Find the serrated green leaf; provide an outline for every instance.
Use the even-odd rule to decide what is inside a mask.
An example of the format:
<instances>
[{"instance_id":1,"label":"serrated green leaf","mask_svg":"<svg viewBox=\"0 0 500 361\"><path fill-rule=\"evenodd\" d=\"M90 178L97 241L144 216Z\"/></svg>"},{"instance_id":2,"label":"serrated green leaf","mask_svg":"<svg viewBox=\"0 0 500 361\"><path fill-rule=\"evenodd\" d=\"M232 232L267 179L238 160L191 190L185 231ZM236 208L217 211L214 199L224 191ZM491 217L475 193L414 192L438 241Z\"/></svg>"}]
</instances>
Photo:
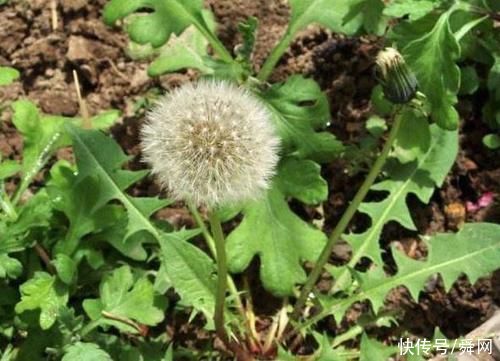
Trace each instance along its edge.
<instances>
[{"instance_id":1,"label":"serrated green leaf","mask_svg":"<svg viewBox=\"0 0 500 361\"><path fill-rule=\"evenodd\" d=\"M460 83L460 71L456 63L460 53L460 47L450 28L449 18L453 12L449 11L440 16L430 31L419 32L419 37L409 43L403 44L402 52L407 62L416 75L422 92L427 96L431 106L431 118L444 129L452 130L458 127L459 116L454 106L457 101L457 94Z\"/></svg>"},{"instance_id":2,"label":"serrated green leaf","mask_svg":"<svg viewBox=\"0 0 500 361\"><path fill-rule=\"evenodd\" d=\"M104 212L99 212L95 210L95 204L97 200L99 192L99 185L94 178L88 177L78 182L74 171L70 168L61 164L53 167L51 171L51 179L48 183L47 190L51 198L54 209L58 210L64 213L69 221L69 226L64 238L58 241L54 249L55 253L71 256L76 250L81 239L86 235L94 231L97 225L107 213L103 206Z\"/></svg>"},{"instance_id":3,"label":"serrated green leaf","mask_svg":"<svg viewBox=\"0 0 500 361\"><path fill-rule=\"evenodd\" d=\"M6 254L0 254L0 279L5 278L10 278L14 279L20 276L23 268L21 263L17 259L10 257Z\"/></svg>"},{"instance_id":4,"label":"serrated green leaf","mask_svg":"<svg viewBox=\"0 0 500 361\"><path fill-rule=\"evenodd\" d=\"M106 6L103 13L104 21L109 25L114 24L118 19L123 18L140 9L149 9L154 11L150 13L144 13L134 18L128 27L128 31L132 39L139 44L151 43L155 47L159 47L169 40L171 34L179 34L192 24L198 28L210 31L202 15L203 1L201 0L133 0L111 0Z\"/></svg>"},{"instance_id":5,"label":"serrated green leaf","mask_svg":"<svg viewBox=\"0 0 500 361\"><path fill-rule=\"evenodd\" d=\"M44 330L49 329L55 322L58 314L59 308L65 306L68 300L68 293L66 287L56 279L56 277L44 272L36 272L34 276L26 282L20 286L21 298L20 302L16 304L15 311L19 314L25 311L40 309L40 320L39 318L40 327Z\"/></svg>"},{"instance_id":6,"label":"serrated green leaf","mask_svg":"<svg viewBox=\"0 0 500 361\"><path fill-rule=\"evenodd\" d=\"M70 123L80 126L82 123L82 118L70 118L59 116L42 115L31 101L24 100L13 102L12 107L14 111L12 120L17 129L23 137L23 149L22 178L16 196L20 197L33 178L47 162L55 151L60 148L70 144L70 140L65 129L65 124ZM118 113L115 111L110 111L92 118L96 123L92 125L98 129L109 127L110 123L118 118Z\"/></svg>"},{"instance_id":7,"label":"serrated green leaf","mask_svg":"<svg viewBox=\"0 0 500 361\"><path fill-rule=\"evenodd\" d=\"M314 359L317 361L345 361L347 358L342 357L338 354L337 349L334 349L331 344L331 340L325 335L314 334L314 336L319 345L319 349L317 357Z\"/></svg>"},{"instance_id":8,"label":"serrated green leaf","mask_svg":"<svg viewBox=\"0 0 500 361\"><path fill-rule=\"evenodd\" d=\"M379 246L379 241L384 225L390 221L395 221L406 228L412 230L416 230L407 202L408 194L414 194L424 203L428 202L433 193L436 186L440 186L454 163L458 150L458 131L449 131L443 130L435 125L431 125L431 142L426 152L418 156L416 161L403 165L396 162L390 163L388 169L389 178L374 185L371 189L377 191L384 191L389 193L383 200L377 202L363 202L357 210L368 215L372 219L371 227L361 234L350 234L343 237L352 245L353 253L348 267L354 267L362 257L368 257L378 265L382 265L382 261ZM350 275L349 269L343 269L338 275L336 288L346 286L346 280Z\"/></svg>"},{"instance_id":9,"label":"serrated green leaf","mask_svg":"<svg viewBox=\"0 0 500 361\"><path fill-rule=\"evenodd\" d=\"M173 72L188 68L192 68L197 69L205 74L213 74L214 70L211 65L211 63L208 59L208 42L201 32L195 26L191 25L184 30L179 36L173 35L170 40L159 49L158 56L147 69L150 76L158 76L165 73ZM215 22L211 13L203 9L202 15L208 28L213 32L215 29Z\"/></svg>"},{"instance_id":10,"label":"serrated green leaf","mask_svg":"<svg viewBox=\"0 0 500 361\"><path fill-rule=\"evenodd\" d=\"M260 275L266 289L278 296L291 295L295 285L305 281L306 275L301 263L307 260L316 260L326 240L325 234L302 220L291 211L285 198L289 196L307 201L313 200L317 202L326 200L327 190L327 185L321 177L319 167L310 168L308 173L303 172L295 174L293 182L285 178L290 173L285 169L291 165L295 168L311 166L310 161L303 161L293 160L284 162L285 174L280 170L279 175L273 185L264 198L248 205L243 210L244 218L237 228L227 237L228 266L232 272L242 272L248 265L254 256L258 255L261 262ZM308 182L315 187L304 193L304 186ZM325 198L316 198L320 196Z\"/></svg>"},{"instance_id":11,"label":"serrated green leaf","mask_svg":"<svg viewBox=\"0 0 500 361\"><path fill-rule=\"evenodd\" d=\"M116 123L120 116L120 111L114 109L112 110L108 110L91 117L91 123L93 128L96 129L107 129L109 128Z\"/></svg>"},{"instance_id":12,"label":"serrated green leaf","mask_svg":"<svg viewBox=\"0 0 500 361\"><path fill-rule=\"evenodd\" d=\"M256 35L258 27L258 18L251 16L243 22L238 23L238 29L242 37L242 43L235 50L237 57L237 61L244 63L246 68L250 71L252 66L252 62L251 57L255 47Z\"/></svg>"},{"instance_id":13,"label":"serrated green leaf","mask_svg":"<svg viewBox=\"0 0 500 361\"><path fill-rule=\"evenodd\" d=\"M22 205L18 211L18 216L16 220L11 222L0 222L0 254L5 253L9 253L21 251L33 244L34 240L29 237L29 232L33 229L47 227L52 214L52 210L46 192L42 190L30 199L26 204Z\"/></svg>"},{"instance_id":14,"label":"serrated green leaf","mask_svg":"<svg viewBox=\"0 0 500 361\"><path fill-rule=\"evenodd\" d=\"M111 205L107 205L103 211L97 213L102 213L101 223L105 226L103 230L90 238L95 241L107 242L124 255L134 260L141 261L146 261L148 254L145 248L145 244L153 242L153 239L145 236L145 234L140 232L130 236L124 243L124 240L128 219L126 211L122 207Z\"/></svg>"},{"instance_id":15,"label":"serrated green leaf","mask_svg":"<svg viewBox=\"0 0 500 361\"><path fill-rule=\"evenodd\" d=\"M354 0L356 1L351 1L349 10L343 19L344 23L348 23L355 21L354 23L358 23L363 26L364 30L368 33L378 35L382 35L384 32L387 25L387 19L384 15L383 11L385 6L383 0Z\"/></svg>"},{"instance_id":16,"label":"serrated green leaf","mask_svg":"<svg viewBox=\"0 0 500 361\"><path fill-rule=\"evenodd\" d=\"M400 18L408 15L410 20L413 21L423 17L432 11L436 7L436 2L431 1L427 0L395 0L388 3L383 11L384 14L391 17Z\"/></svg>"},{"instance_id":17,"label":"serrated green leaf","mask_svg":"<svg viewBox=\"0 0 500 361\"><path fill-rule=\"evenodd\" d=\"M35 105L28 101L21 100L11 104L14 111L12 120L18 131L22 134L24 147L23 152L23 162L22 164L24 176L27 177L33 172L37 172L50 155L61 143L61 129L63 118L53 117L42 121L42 117Z\"/></svg>"},{"instance_id":18,"label":"serrated green leaf","mask_svg":"<svg viewBox=\"0 0 500 361\"><path fill-rule=\"evenodd\" d=\"M418 158L421 158L429 148L431 137L429 125L426 117L416 110L409 108L405 108L399 116L401 117L401 125L396 139L394 145L394 150L393 155L402 163L406 163L411 162Z\"/></svg>"},{"instance_id":19,"label":"serrated green leaf","mask_svg":"<svg viewBox=\"0 0 500 361\"><path fill-rule=\"evenodd\" d=\"M282 161L280 167L280 175L278 178L279 187L285 194L290 195L303 202L309 204L317 204L327 199L328 193L328 187L327 183L320 175L321 167L316 163L310 160L299 160L295 158L287 158Z\"/></svg>"},{"instance_id":20,"label":"serrated green leaf","mask_svg":"<svg viewBox=\"0 0 500 361\"><path fill-rule=\"evenodd\" d=\"M110 355L100 348L97 344L91 343L77 342L67 348L63 357L61 361L112 361Z\"/></svg>"},{"instance_id":21,"label":"serrated green leaf","mask_svg":"<svg viewBox=\"0 0 500 361\"><path fill-rule=\"evenodd\" d=\"M155 305L155 296L153 286L147 278L143 277L135 281L129 266L122 266L107 275L100 284L99 291L100 299L86 299L83 303L83 308L92 320L97 321L102 325L111 325L116 327L121 330L128 332L138 332L135 328L127 324L105 316L102 312L106 312L118 318L137 321L143 324L154 326L163 320L164 316L163 311Z\"/></svg>"},{"instance_id":22,"label":"serrated green leaf","mask_svg":"<svg viewBox=\"0 0 500 361\"><path fill-rule=\"evenodd\" d=\"M212 319L215 305L216 275L216 268L212 259L205 253L198 248L187 241L201 232L198 230L181 230L181 231L170 233L162 233L160 240L162 252L162 265L172 284L175 290L181 297L182 301L185 305L193 307L204 314L208 321Z\"/></svg>"},{"instance_id":23,"label":"serrated green leaf","mask_svg":"<svg viewBox=\"0 0 500 361\"><path fill-rule=\"evenodd\" d=\"M330 119L328 100L315 81L296 75L288 78L286 82L273 85L263 96L273 114L276 126L280 135L285 154L293 155L299 158L309 158L321 162L329 161L343 150L342 144L329 132L315 132L326 127Z\"/></svg>"},{"instance_id":24,"label":"serrated green leaf","mask_svg":"<svg viewBox=\"0 0 500 361\"><path fill-rule=\"evenodd\" d=\"M19 71L13 68L9 67L0 66L0 86L3 86L8 85L15 81L15 80L19 78L20 74Z\"/></svg>"},{"instance_id":25,"label":"serrated green leaf","mask_svg":"<svg viewBox=\"0 0 500 361\"><path fill-rule=\"evenodd\" d=\"M213 74L213 69L207 65L206 58L208 56L207 47L208 43L204 37L193 27L189 27L178 37L172 37L170 41L163 47L159 57L152 62L148 69L149 76L156 76L177 71L188 68L198 69L205 74Z\"/></svg>"},{"instance_id":26,"label":"serrated green leaf","mask_svg":"<svg viewBox=\"0 0 500 361\"><path fill-rule=\"evenodd\" d=\"M360 351L360 361L371 361L375 360L380 361L384 361L389 360L391 355L393 355L397 352L397 348L393 346L388 346L376 340L369 338L364 332L361 338Z\"/></svg>"},{"instance_id":27,"label":"serrated green leaf","mask_svg":"<svg viewBox=\"0 0 500 361\"><path fill-rule=\"evenodd\" d=\"M58 276L61 280L63 282L67 285L71 285L76 277L77 266L75 262L68 256L64 254L57 254L56 258L52 261L57 272Z\"/></svg>"},{"instance_id":28,"label":"serrated green leaf","mask_svg":"<svg viewBox=\"0 0 500 361\"><path fill-rule=\"evenodd\" d=\"M71 135L78 169L78 180L82 180L88 177L93 178L99 185L95 190L97 194L94 202L94 209L99 209L111 200L119 200L127 210L129 219L126 229L125 239L140 231L147 231L158 239L158 232L148 219L155 211L166 206L169 201L152 198L137 198L131 197L124 192L127 188L145 176L147 172L141 171L134 172L120 169L122 165L129 159L123 152L118 144L99 131L91 130L83 130L70 126L68 130Z\"/></svg>"},{"instance_id":29,"label":"serrated green leaf","mask_svg":"<svg viewBox=\"0 0 500 361\"><path fill-rule=\"evenodd\" d=\"M334 31L349 33L353 33L357 28L357 24L344 24L343 19L348 10L350 2L349 0L342 0L338 1L332 0L290 0L290 4L292 11L292 13L287 33L294 34L311 24L318 24L326 27Z\"/></svg>"},{"instance_id":30,"label":"serrated green leaf","mask_svg":"<svg viewBox=\"0 0 500 361\"><path fill-rule=\"evenodd\" d=\"M465 224L461 231L455 234L438 234L429 238L426 242L429 248L427 259L423 261L414 260L393 248L394 256L398 271L393 277L386 276L382 268L377 266L364 273L357 272L360 283L360 288L354 295L345 299L329 301L328 312L332 314L339 320L347 309L355 302L369 299L375 312L383 305L385 298L389 291L399 286L405 286L416 301L420 292L424 287L426 282L432 275L440 274L446 290L449 290L455 280L462 274L466 274L471 283L475 283L478 278L496 270L500 266L498 262L500 255L500 226L495 224L481 223Z\"/></svg>"}]
</instances>

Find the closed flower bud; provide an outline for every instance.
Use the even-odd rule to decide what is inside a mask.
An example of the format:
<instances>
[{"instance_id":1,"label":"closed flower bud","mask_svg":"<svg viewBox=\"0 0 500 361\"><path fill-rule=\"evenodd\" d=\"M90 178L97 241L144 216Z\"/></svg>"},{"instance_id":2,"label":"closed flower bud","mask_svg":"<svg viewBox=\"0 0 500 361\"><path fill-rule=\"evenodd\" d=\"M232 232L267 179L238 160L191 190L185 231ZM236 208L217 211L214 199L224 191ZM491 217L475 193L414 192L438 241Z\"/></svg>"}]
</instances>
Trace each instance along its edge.
<instances>
[{"instance_id":1,"label":"closed flower bud","mask_svg":"<svg viewBox=\"0 0 500 361\"><path fill-rule=\"evenodd\" d=\"M376 59L376 64L381 78L380 80L383 88L384 94L389 101L396 104L403 104L408 102L414 98L417 92L418 82L415 75L405 62L405 61L401 54L394 48L387 48L379 52Z\"/></svg>"},{"instance_id":2,"label":"closed flower bud","mask_svg":"<svg viewBox=\"0 0 500 361\"><path fill-rule=\"evenodd\" d=\"M269 111L257 98L247 91L226 81L200 81L196 83L189 83L164 96L147 116L147 121L141 132L143 157L152 167L152 172L175 199L189 200L198 205L204 205L212 208L217 206L237 203L256 198L267 188L274 173L278 158L279 140L276 135Z\"/></svg>"}]
</instances>

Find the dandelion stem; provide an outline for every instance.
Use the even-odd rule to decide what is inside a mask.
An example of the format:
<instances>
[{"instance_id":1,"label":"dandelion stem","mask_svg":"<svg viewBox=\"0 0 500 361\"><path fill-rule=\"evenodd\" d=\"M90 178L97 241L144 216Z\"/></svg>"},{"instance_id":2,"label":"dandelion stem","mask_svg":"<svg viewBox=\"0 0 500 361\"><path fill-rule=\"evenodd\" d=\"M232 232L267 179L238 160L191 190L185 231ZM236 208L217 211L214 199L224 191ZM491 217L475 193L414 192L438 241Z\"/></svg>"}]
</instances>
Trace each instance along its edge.
<instances>
[{"instance_id":1,"label":"dandelion stem","mask_svg":"<svg viewBox=\"0 0 500 361\"><path fill-rule=\"evenodd\" d=\"M268 79L276 65L285 51L287 50L294 38L295 32L288 30L284 37L280 41L273 49L271 53L260 70L257 77L261 81L265 81Z\"/></svg>"},{"instance_id":2,"label":"dandelion stem","mask_svg":"<svg viewBox=\"0 0 500 361\"><path fill-rule=\"evenodd\" d=\"M385 163L399 130L402 118L399 114L399 106L394 112L394 122L387 140L379 156L372 167L364 182L340 220L336 227L330 236L328 241L313 268L301 292L292 312L291 319L297 320L300 314L302 308L305 304L309 296L332 252L340 237L344 233L352 218L382 169Z\"/></svg>"},{"instance_id":3,"label":"dandelion stem","mask_svg":"<svg viewBox=\"0 0 500 361\"><path fill-rule=\"evenodd\" d=\"M216 300L214 316L214 321L217 334L222 341L227 344L229 342L227 334L225 330L224 321L224 313L227 282L227 276L228 276L226 255L225 248L225 242L223 232L220 221L216 213L217 212L209 212L209 220L212 233L215 241L215 245L217 256L218 280L217 285Z\"/></svg>"},{"instance_id":4,"label":"dandelion stem","mask_svg":"<svg viewBox=\"0 0 500 361\"><path fill-rule=\"evenodd\" d=\"M215 246L215 242L212 236L206 226L196 206L188 202L188 207L195 220L197 224L201 229L206 242L213 257L217 260L217 254ZM232 296L235 300L238 311L243 318L246 319L246 315L240 295L233 280L229 274L228 277L228 286Z\"/></svg>"},{"instance_id":5,"label":"dandelion stem","mask_svg":"<svg viewBox=\"0 0 500 361\"><path fill-rule=\"evenodd\" d=\"M233 58L229 52L220 41L211 31L207 31L204 27L199 25L195 22L195 26L210 44L215 52L224 62L229 63L235 62Z\"/></svg>"}]
</instances>

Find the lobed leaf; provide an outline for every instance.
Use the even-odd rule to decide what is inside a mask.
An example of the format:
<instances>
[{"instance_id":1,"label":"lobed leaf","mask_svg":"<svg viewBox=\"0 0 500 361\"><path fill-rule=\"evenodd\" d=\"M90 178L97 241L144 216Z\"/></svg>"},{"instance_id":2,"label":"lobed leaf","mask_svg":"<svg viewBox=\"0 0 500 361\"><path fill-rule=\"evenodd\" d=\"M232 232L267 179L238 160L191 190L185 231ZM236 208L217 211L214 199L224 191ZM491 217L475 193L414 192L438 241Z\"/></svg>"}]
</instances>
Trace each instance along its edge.
<instances>
[{"instance_id":1,"label":"lobed leaf","mask_svg":"<svg viewBox=\"0 0 500 361\"><path fill-rule=\"evenodd\" d=\"M117 318L137 321L143 324L152 326L157 324L163 320L164 316L163 311L155 303L155 295L153 286L145 276L135 281L129 266L122 266L108 274L102 281L99 288L100 299L86 299L83 303L83 308L92 320L99 322L100 325L111 325L121 330L128 332L138 332L135 328L128 324L109 317L105 317L104 312L112 315Z\"/></svg>"},{"instance_id":2,"label":"lobed leaf","mask_svg":"<svg viewBox=\"0 0 500 361\"><path fill-rule=\"evenodd\" d=\"M22 264L17 259L10 257L6 254L0 254L0 279L5 278L9 278L14 279L20 276L22 272Z\"/></svg>"},{"instance_id":3,"label":"lobed leaf","mask_svg":"<svg viewBox=\"0 0 500 361\"><path fill-rule=\"evenodd\" d=\"M0 254L7 254L21 251L33 244L34 240L29 237L30 231L39 228L44 228L48 227L50 218L52 214L52 210L50 206L48 197L45 191L40 191L34 196L18 210L18 218L14 221L0 221Z\"/></svg>"},{"instance_id":4,"label":"lobed leaf","mask_svg":"<svg viewBox=\"0 0 500 361\"><path fill-rule=\"evenodd\" d=\"M350 3L350 7L348 12L343 19L343 23L350 23L359 24L358 27L362 26L367 33L378 35L383 35L388 22L384 13L385 3L381 0L355 0Z\"/></svg>"},{"instance_id":5,"label":"lobed leaf","mask_svg":"<svg viewBox=\"0 0 500 361\"><path fill-rule=\"evenodd\" d=\"M383 11L384 15L396 18L401 18L407 15L411 21L417 20L430 13L436 7L437 3L429 0L395 0L386 5L385 9Z\"/></svg>"},{"instance_id":6,"label":"lobed leaf","mask_svg":"<svg viewBox=\"0 0 500 361\"><path fill-rule=\"evenodd\" d=\"M350 0L290 0L290 4L292 11L287 34L294 34L311 24L318 24L337 32L353 33L357 29L357 24L343 24L343 17L346 15L349 8Z\"/></svg>"},{"instance_id":7,"label":"lobed leaf","mask_svg":"<svg viewBox=\"0 0 500 361\"><path fill-rule=\"evenodd\" d=\"M202 14L203 0L112 0L104 7L103 17L105 22L109 25L113 25L117 20L125 17L141 9L148 9L153 11L149 13L144 13L133 18L127 28L132 40L140 44L151 43L155 48L160 46L167 42L172 34L180 35L189 25L194 25L198 28L210 32L210 30L205 21Z\"/></svg>"},{"instance_id":8,"label":"lobed leaf","mask_svg":"<svg viewBox=\"0 0 500 361\"><path fill-rule=\"evenodd\" d=\"M316 82L298 75L293 75L284 83L274 84L269 90L262 95L264 100L268 103L281 139L284 153L300 158L308 158L320 162L329 161L343 150L342 144L329 132L315 132L326 127L331 119L327 97L321 90Z\"/></svg>"},{"instance_id":9,"label":"lobed leaf","mask_svg":"<svg viewBox=\"0 0 500 361\"><path fill-rule=\"evenodd\" d=\"M15 305L15 311L19 314L25 311L40 309L40 317L39 322L42 330L49 329L55 322L58 314L59 308L65 306L68 300L68 292L65 286L56 279L56 277L44 272L36 272L33 277L20 286L21 300Z\"/></svg>"},{"instance_id":10,"label":"lobed leaf","mask_svg":"<svg viewBox=\"0 0 500 361\"><path fill-rule=\"evenodd\" d=\"M280 171L271 188L263 198L248 205L243 210L244 218L234 231L227 237L228 266L232 272L241 272L247 267L254 256L258 254L261 264L260 269L261 277L264 287L276 295L282 296L291 295L295 285L305 281L306 275L301 263L307 260L314 261L327 240L325 234L302 220L290 210L286 197L290 196L311 203L310 201L320 202L325 200L327 196L327 185L320 175L320 168L313 161L289 159L282 163ZM308 168L308 172L295 173L292 180L287 178L290 174L290 169ZM309 183L309 189L304 193L305 183Z\"/></svg>"},{"instance_id":11,"label":"lobed leaf","mask_svg":"<svg viewBox=\"0 0 500 361\"><path fill-rule=\"evenodd\" d=\"M109 355L96 344L92 343L78 342L68 347L61 361L112 361L112 359Z\"/></svg>"}]
</instances>

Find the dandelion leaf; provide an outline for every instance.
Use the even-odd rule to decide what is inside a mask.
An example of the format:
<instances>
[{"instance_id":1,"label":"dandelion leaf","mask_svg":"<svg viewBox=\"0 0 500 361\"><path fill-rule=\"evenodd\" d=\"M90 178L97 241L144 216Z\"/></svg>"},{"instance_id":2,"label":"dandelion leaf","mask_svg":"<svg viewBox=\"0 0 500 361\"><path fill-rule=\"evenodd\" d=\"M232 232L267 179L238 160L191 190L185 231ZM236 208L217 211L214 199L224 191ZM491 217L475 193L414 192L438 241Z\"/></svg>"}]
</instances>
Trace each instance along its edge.
<instances>
[{"instance_id":1,"label":"dandelion leaf","mask_svg":"<svg viewBox=\"0 0 500 361\"><path fill-rule=\"evenodd\" d=\"M198 311L202 312L208 320L212 320L215 303L216 277L216 269L215 264L211 258L205 253L198 248L187 241L201 232L198 230L184 230L176 232L162 234L160 241L162 265L173 287L179 294L184 304L192 306Z\"/></svg>"},{"instance_id":2,"label":"dandelion leaf","mask_svg":"<svg viewBox=\"0 0 500 361\"><path fill-rule=\"evenodd\" d=\"M368 257L378 265L382 264L379 246L379 241L384 225L390 221L395 221L409 230L416 230L410 211L407 204L407 199L410 194L414 194L424 203L428 203L436 186L440 186L454 163L458 150L458 135L456 131L449 131L443 130L435 125L431 125L431 138L426 151L418 152L415 160L409 163L401 164L393 159L387 167L388 178L372 186L372 190L387 192L387 196L379 202L365 202L359 207L359 211L368 215L372 220L371 225L364 233L352 233L343 237L352 245L353 253L351 262L355 264L363 257ZM346 269L343 273L349 273Z\"/></svg>"},{"instance_id":3,"label":"dandelion leaf","mask_svg":"<svg viewBox=\"0 0 500 361\"><path fill-rule=\"evenodd\" d=\"M360 351L360 361L367 361L378 360L383 361L390 360L390 356L394 355L398 351L397 347L392 346L388 346L374 339L369 338L364 332L361 338Z\"/></svg>"},{"instance_id":4,"label":"dandelion leaf","mask_svg":"<svg viewBox=\"0 0 500 361\"><path fill-rule=\"evenodd\" d=\"M295 214L289 207L286 197L294 197L310 203L317 203L326 199L327 191L327 185L320 175L320 167L315 163L309 160L286 159L280 166L280 173L265 197L246 206L243 211L244 218L240 224L227 238L228 261L231 272L242 272L248 265L254 256L258 255L260 259L260 273L264 286L275 295L283 296L293 294L294 285L305 281L306 274L301 264L306 260L315 261L326 241L326 237L323 232L308 224ZM307 182L310 188L307 193L302 192ZM308 169L301 172L290 172L291 169Z\"/></svg>"},{"instance_id":5,"label":"dandelion leaf","mask_svg":"<svg viewBox=\"0 0 500 361\"><path fill-rule=\"evenodd\" d=\"M89 192L97 192L97 198L94 203L95 209L99 209L111 200L118 200L124 205L128 213L128 223L126 229L125 239L140 231L147 231L158 239L158 234L156 229L148 219L157 210L166 206L170 202L156 198L142 198L132 197L125 193L126 189L146 175L148 171L130 171L121 169L122 165L130 159L125 155L118 144L99 131L93 130L84 130L73 127L67 127L72 138L78 171L78 180L82 180L88 177L94 178L98 187L86 191Z\"/></svg>"},{"instance_id":6,"label":"dandelion leaf","mask_svg":"<svg viewBox=\"0 0 500 361\"><path fill-rule=\"evenodd\" d=\"M273 85L263 96L271 111L282 142L283 153L300 158L308 158L320 162L329 161L343 150L342 144L330 133L322 130L327 126L331 118L328 100L316 82L298 75L289 77L286 82Z\"/></svg>"},{"instance_id":7,"label":"dandelion leaf","mask_svg":"<svg viewBox=\"0 0 500 361\"><path fill-rule=\"evenodd\" d=\"M403 55L419 81L420 91L426 95L431 107L431 117L441 128L452 130L457 129L459 117L454 106L457 102L457 96L460 86L460 70L456 63L460 55L460 47L450 27L450 15L453 13L449 11L444 13L436 20L434 14L430 14L412 23L403 23L394 30L393 37L400 46Z\"/></svg>"},{"instance_id":8,"label":"dandelion leaf","mask_svg":"<svg viewBox=\"0 0 500 361\"><path fill-rule=\"evenodd\" d=\"M167 42L172 34L180 35L188 26L192 24L209 32L211 31L202 14L203 0L110 0L106 6L103 13L104 21L109 25L113 25L116 21L129 15L139 10L146 9L152 10L152 12L146 13L142 13L132 18L128 26L128 31L132 40L140 44L150 43L154 47L158 47Z\"/></svg>"},{"instance_id":9,"label":"dandelion leaf","mask_svg":"<svg viewBox=\"0 0 500 361\"><path fill-rule=\"evenodd\" d=\"M397 272L394 276L386 276L381 266L376 266L367 272L357 272L356 277L359 281L360 287L352 296L342 299L328 299L323 303L329 313L334 315L337 320L341 319L347 309L355 302L369 300L376 313L383 304L386 296L391 290L399 286L405 286L416 301L420 293L431 276L439 274L448 292L453 283L460 275L465 274L472 284L480 277L487 275L500 267L498 260L500 256L500 225L485 223L474 223L465 225L457 234L449 233L436 234L425 241L429 249L426 260L418 261L408 257L398 250L393 249Z\"/></svg>"}]
</instances>

